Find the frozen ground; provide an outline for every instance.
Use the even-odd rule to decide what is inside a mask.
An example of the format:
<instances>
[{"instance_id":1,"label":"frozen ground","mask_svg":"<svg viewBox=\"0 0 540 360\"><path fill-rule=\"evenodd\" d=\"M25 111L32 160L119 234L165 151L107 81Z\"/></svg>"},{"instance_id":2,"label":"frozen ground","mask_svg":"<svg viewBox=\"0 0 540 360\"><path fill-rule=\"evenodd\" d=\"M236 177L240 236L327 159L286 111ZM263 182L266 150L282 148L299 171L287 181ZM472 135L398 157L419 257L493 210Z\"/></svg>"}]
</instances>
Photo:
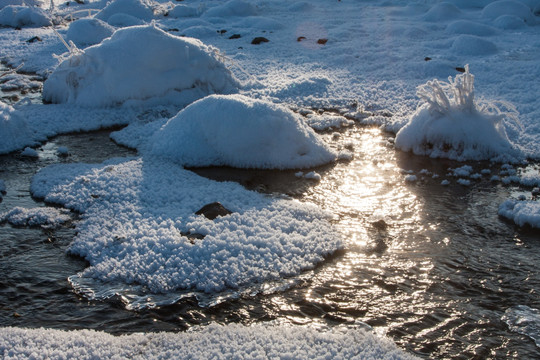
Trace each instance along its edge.
<instances>
[{"instance_id":1,"label":"frozen ground","mask_svg":"<svg viewBox=\"0 0 540 360\"><path fill-rule=\"evenodd\" d=\"M540 160L540 111L538 104L540 69L540 0L410 1L250 1L185 1L179 4L162 1L119 0L109 3L98 1L30 7L16 0L2 3L0 10L0 33L1 61L23 72L32 72L44 78L43 97L48 105L22 100L12 106L0 102L0 153L16 152L60 133L95 129L115 125L130 125L114 138L141 150L141 158L116 160L100 165L81 164L43 169L34 179L33 194L83 213L78 236L69 249L91 263L80 277L145 285L154 293L187 288L211 292L296 274L315 265L342 246L325 213L309 205L265 198L234 185L206 181L184 170L181 165L229 165L241 167L302 168L334 161L339 157L289 108L307 116L306 123L317 129L346 126L352 119L397 133L396 148L424 155L469 160L507 161L517 164ZM536 199L510 199L501 205L499 213L521 225L540 226ZM202 206L215 200L221 202L234 213L212 221L192 214ZM225 109L221 115L208 97L180 112L188 103L213 94L239 93L233 102L219 101ZM537 172L522 177L516 171L507 180L538 185L540 178ZM348 118L317 118L311 109L332 108ZM249 142L262 127L246 108L260 106L255 115L264 115L264 131L257 134L259 148ZM215 130L223 120L234 141ZM289 129L295 136L278 138L281 129ZM249 121L239 121L231 112L242 112ZM188 234L206 237L203 241L189 241ZM12 83L32 86L13 75ZM17 222L14 214L1 216ZM234 241L225 241L224 234L230 234ZM171 127L177 136L163 131ZM32 217L25 212L21 222Z\"/></svg>"}]
</instances>

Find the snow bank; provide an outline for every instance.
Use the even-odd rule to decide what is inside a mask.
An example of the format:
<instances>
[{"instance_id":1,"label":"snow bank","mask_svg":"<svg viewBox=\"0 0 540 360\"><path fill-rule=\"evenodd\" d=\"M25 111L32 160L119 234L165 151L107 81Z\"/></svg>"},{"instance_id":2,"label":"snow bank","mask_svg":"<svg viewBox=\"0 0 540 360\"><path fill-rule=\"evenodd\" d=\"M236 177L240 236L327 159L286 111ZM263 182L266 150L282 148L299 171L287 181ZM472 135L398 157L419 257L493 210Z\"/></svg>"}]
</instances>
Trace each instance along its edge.
<instances>
[{"instance_id":1,"label":"snow bank","mask_svg":"<svg viewBox=\"0 0 540 360\"><path fill-rule=\"evenodd\" d=\"M0 154L8 153L17 149L19 149L25 146L35 144L34 137L24 118L17 113L14 108L0 101Z\"/></svg>"},{"instance_id":2,"label":"snow bank","mask_svg":"<svg viewBox=\"0 0 540 360\"><path fill-rule=\"evenodd\" d=\"M249 326L231 324L226 326L220 325L213 325L182 333L155 333L114 336L106 333L86 330L68 332L49 329L32 329L0 328L0 353L4 354L6 360L40 357L55 359L137 359L317 359L381 359L404 360L416 358L399 349L388 339L378 337L361 329L347 328L337 328L322 331L300 326L267 326L260 324Z\"/></svg>"},{"instance_id":3,"label":"snow bank","mask_svg":"<svg viewBox=\"0 0 540 360\"><path fill-rule=\"evenodd\" d=\"M0 215L0 223L6 221L15 226L41 226L44 228L55 228L68 221L71 220L68 210L49 207L27 209L19 207L16 207L6 213Z\"/></svg>"},{"instance_id":4,"label":"snow bank","mask_svg":"<svg viewBox=\"0 0 540 360\"><path fill-rule=\"evenodd\" d=\"M68 41L73 41L77 46L81 47L98 44L104 39L111 36L114 32L115 28L100 20L95 18L82 18L71 23L66 34Z\"/></svg>"},{"instance_id":5,"label":"snow bank","mask_svg":"<svg viewBox=\"0 0 540 360\"><path fill-rule=\"evenodd\" d=\"M18 28L27 27L43 27L52 25L51 19L48 13L42 9L35 7L12 5L3 7L0 11L0 25Z\"/></svg>"},{"instance_id":6,"label":"snow bank","mask_svg":"<svg viewBox=\"0 0 540 360\"><path fill-rule=\"evenodd\" d=\"M69 252L84 257L91 265L71 281L85 283L85 279L95 279L97 287L117 282L120 288L125 288L126 284L143 285L152 293L163 293L181 289L188 289L211 293L229 289L236 289L299 274L303 270L312 268L342 246L340 236L327 221L327 214L310 205L292 201L272 199L258 193L248 191L236 183L219 183L198 176L172 163L140 159L126 160L118 159L99 165L77 164L51 166L41 170L33 179L31 188L33 195L83 213L83 219L77 226L78 234L69 248ZM217 201L234 213L211 220L195 213L205 205Z\"/></svg>"},{"instance_id":7,"label":"snow bank","mask_svg":"<svg viewBox=\"0 0 540 360\"><path fill-rule=\"evenodd\" d=\"M522 201L520 200L508 199L500 205L498 213L502 216L511 220L519 226L523 226L528 225L536 228L540 228L540 202L532 200L527 201L527 200Z\"/></svg>"},{"instance_id":8,"label":"snow bank","mask_svg":"<svg viewBox=\"0 0 540 360\"><path fill-rule=\"evenodd\" d=\"M456 76L454 80L449 77L449 83L433 80L419 87L417 93L426 103L419 107L408 123L396 135L395 144L397 148L406 151L411 151L416 154L460 160L491 160L495 161L516 160L522 158L521 152L507 137L505 126L512 126L507 122L511 120L517 123L517 116L510 104L490 102L477 102L474 98L474 78L466 66L466 72ZM505 113L504 108L509 109Z\"/></svg>"},{"instance_id":9,"label":"snow bank","mask_svg":"<svg viewBox=\"0 0 540 360\"><path fill-rule=\"evenodd\" d=\"M218 50L195 39L183 38L168 34L153 26L137 26L118 30L110 37L100 44L72 54L60 64L44 83L43 90L43 100L55 103L71 103L88 106L110 106L125 103L138 103L152 100L164 103L177 102L185 104L211 93L227 93L237 90L239 84L223 63Z\"/></svg>"},{"instance_id":10,"label":"snow bank","mask_svg":"<svg viewBox=\"0 0 540 360\"><path fill-rule=\"evenodd\" d=\"M200 100L184 109L175 117L169 120L151 139L149 154L169 159L186 166L229 166L241 168L257 168L278 169L311 167L334 161L337 155L305 124L300 115L296 114L284 107L265 101L252 99L241 95L213 95Z\"/></svg>"}]
</instances>

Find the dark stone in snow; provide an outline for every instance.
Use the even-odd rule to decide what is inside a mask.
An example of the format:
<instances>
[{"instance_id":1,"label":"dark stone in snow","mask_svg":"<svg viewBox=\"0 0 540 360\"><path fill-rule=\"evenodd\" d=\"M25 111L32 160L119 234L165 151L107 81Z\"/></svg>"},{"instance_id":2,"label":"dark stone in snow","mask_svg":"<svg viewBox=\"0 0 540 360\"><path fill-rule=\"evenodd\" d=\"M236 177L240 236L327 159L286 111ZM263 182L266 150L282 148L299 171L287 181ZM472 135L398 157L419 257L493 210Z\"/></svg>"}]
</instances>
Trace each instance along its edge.
<instances>
[{"instance_id":1,"label":"dark stone in snow","mask_svg":"<svg viewBox=\"0 0 540 360\"><path fill-rule=\"evenodd\" d=\"M217 202L216 202L205 205L194 214L201 215L202 215L211 220L213 220L219 216L223 216L227 215L232 214L232 212L224 207L221 203Z\"/></svg>"},{"instance_id":2,"label":"dark stone in snow","mask_svg":"<svg viewBox=\"0 0 540 360\"><path fill-rule=\"evenodd\" d=\"M181 232L181 235L187 237L190 242L190 243L194 244L195 242L195 240L200 240L204 239L205 235L204 235L197 233L185 232Z\"/></svg>"},{"instance_id":3,"label":"dark stone in snow","mask_svg":"<svg viewBox=\"0 0 540 360\"><path fill-rule=\"evenodd\" d=\"M260 44L264 42L269 42L269 40L264 37L257 37L253 39L251 43L252 44L256 45Z\"/></svg>"},{"instance_id":4,"label":"dark stone in snow","mask_svg":"<svg viewBox=\"0 0 540 360\"><path fill-rule=\"evenodd\" d=\"M28 43L33 43L37 41L42 41L42 40L39 36L35 36L25 41Z\"/></svg>"},{"instance_id":5,"label":"dark stone in snow","mask_svg":"<svg viewBox=\"0 0 540 360\"><path fill-rule=\"evenodd\" d=\"M239 34L234 34L230 36L229 39L237 39L241 38L241 35Z\"/></svg>"},{"instance_id":6,"label":"dark stone in snow","mask_svg":"<svg viewBox=\"0 0 540 360\"><path fill-rule=\"evenodd\" d=\"M465 68L461 67L456 67L455 69L459 72L464 73L466 71Z\"/></svg>"},{"instance_id":7,"label":"dark stone in snow","mask_svg":"<svg viewBox=\"0 0 540 360\"><path fill-rule=\"evenodd\" d=\"M387 224L384 220L379 220L377 221L372 223L372 224L375 228L379 230L383 230L383 231L387 229L388 225Z\"/></svg>"},{"instance_id":8,"label":"dark stone in snow","mask_svg":"<svg viewBox=\"0 0 540 360\"><path fill-rule=\"evenodd\" d=\"M220 34L223 34L227 32L227 30L223 29L219 30L216 31Z\"/></svg>"},{"instance_id":9,"label":"dark stone in snow","mask_svg":"<svg viewBox=\"0 0 540 360\"><path fill-rule=\"evenodd\" d=\"M318 44L325 45L327 43L328 39L324 39L325 38L321 39L318 39L317 42Z\"/></svg>"},{"instance_id":10,"label":"dark stone in snow","mask_svg":"<svg viewBox=\"0 0 540 360\"><path fill-rule=\"evenodd\" d=\"M429 61L433 59L429 57L425 57L424 59L425 61Z\"/></svg>"},{"instance_id":11,"label":"dark stone in snow","mask_svg":"<svg viewBox=\"0 0 540 360\"><path fill-rule=\"evenodd\" d=\"M307 38L303 36L299 36L297 39L298 42L302 42L301 41L306 39Z\"/></svg>"}]
</instances>

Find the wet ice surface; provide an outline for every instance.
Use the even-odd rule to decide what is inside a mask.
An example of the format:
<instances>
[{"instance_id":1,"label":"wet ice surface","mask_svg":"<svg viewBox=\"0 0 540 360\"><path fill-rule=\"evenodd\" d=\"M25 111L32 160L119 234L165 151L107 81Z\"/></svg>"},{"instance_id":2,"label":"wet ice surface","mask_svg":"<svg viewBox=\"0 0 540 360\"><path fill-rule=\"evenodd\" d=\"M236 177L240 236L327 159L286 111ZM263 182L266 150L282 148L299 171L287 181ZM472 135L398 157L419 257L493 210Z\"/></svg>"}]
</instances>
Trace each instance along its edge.
<instances>
[{"instance_id":1,"label":"wet ice surface","mask_svg":"<svg viewBox=\"0 0 540 360\"><path fill-rule=\"evenodd\" d=\"M175 304L137 311L125 310L121 299L115 295L105 301L90 301L74 293L66 279L86 267L84 260L66 255L65 251L74 235L71 223L55 231L32 228L17 228L4 224L0 226L0 272L7 275L0 280L0 321L6 326L101 329L115 334L141 331L184 330L197 324L238 322L246 324L268 320L313 326L364 323L389 336L402 347L429 358L504 358L508 357L533 358L540 356L540 351L532 339L509 328L504 317L506 310L520 304L535 310L539 308L540 277L536 270L537 256L540 246L538 232L518 229L497 216L498 205L512 194L530 194L530 188L519 189L490 181L491 177L505 171L501 166L487 163L469 163L473 173L484 173L479 179L469 178L470 186L460 185L448 169L463 167L463 163L412 156L393 150L393 136L370 127L350 127L338 133L324 135L335 147L352 149L355 157L350 161L313 169L322 179L297 176L296 171L252 171L227 168L194 170L199 174L218 180L235 180L248 188L268 193L283 194L313 202L335 214L334 222L348 244L348 250L333 257L317 268L256 295L240 294L211 307L200 307L195 297L187 297ZM39 158L25 158L17 153L0 157L0 179L4 180L7 191L0 205L0 213L19 205L30 208L46 205L31 198L28 190L31 176L40 168L55 162L99 162L110 157L135 155L130 150L113 145L106 131L81 135L68 135L55 138L38 149ZM57 152L61 146L68 150L68 157ZM407 176L416 176L416 181L406 181ZM443 180L449 180L449 186L440 185Z\"/></svg>"}]
</instances>

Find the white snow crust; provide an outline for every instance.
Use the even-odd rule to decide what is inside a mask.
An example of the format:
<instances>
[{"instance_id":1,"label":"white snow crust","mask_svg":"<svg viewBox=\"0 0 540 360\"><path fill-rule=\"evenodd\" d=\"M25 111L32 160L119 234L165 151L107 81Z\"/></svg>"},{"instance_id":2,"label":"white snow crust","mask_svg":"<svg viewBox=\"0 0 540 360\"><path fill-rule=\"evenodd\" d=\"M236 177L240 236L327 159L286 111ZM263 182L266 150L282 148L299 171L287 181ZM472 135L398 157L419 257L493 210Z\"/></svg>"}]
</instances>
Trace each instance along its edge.
<instances>
[{"instance_id":1,"label":"white snow crust","mask_svg":"<svg viewBox=\"0 0 540 360\"><path fill-rule=\"evenodd\" d=\"M113 35L98 45L73 53L58 66L45 82L43 88L43 99L53 103L69 103L88 106L109 106L126 103L128 101L142 101L152 98L162 102L169 103L179 98L184 102L189 99L187 103L210 93L226 93L237 90L239 84L220 59L217 49L205 45L198 40L173 36L151 25L130 27L117 30Z\"/></svg>"},{"instance_id":2,"label":"white snow crust","mask_svg":"<svg viewBox=\"0 0 540 360\"><path fill-rule=\"evenodd\" d=\"M15 226L40 226L44 228L55 228L70 220L69 211L65 209L60 209L49 207L27 209L20 207L16 207L3 214L0 214L0 223L6 221Z\"/></svg>"},{"instance_id":3,"label":"white snow crust","mask_svg":"<svg viewBox=\"0 0 540 360\"><path fill-rule=\"evenodd\" d=\"M309 204L268 198L263 195L248 191L236 183L219 183L202 178L169 162L149 161L141 159L119 160L99 165L78 164L49 166L34 176L31 188L33 195L83 213L83 219L77 226L78 233L68 251L83 257L91 264L79 276L103 281L145 285L151 292L158 293L181 289L193 289L205 292L212 292L254 284L299 274L303 270L310 269L343 246L339 235L328 222L327 215ZM217 201L234 213L211 220L194 213L205 205ZM204 239L191 241L186 237L187 233L205 235Z\"/></svg>"},{"instance_id":4,"label":"white snow crust","mask_svg":"<svg viewBox=\"0 0 540 360\"><path fill-rule=\"evenodd\" d=\"M528 225L535 228L540 228L540 202L533 200L528 200L522 201L520 200L508 199L499 206L499 215L500 215L511 220L520 226Z\"/></svg>"},{"instance_id":5,"label":"white snow crust","mask_svg":"<svg viewBox=\"0 0 540 360\"><path fill-rule=\"evenodd\" d=\"M26 146L35 144L35 136L23 117L16 112L14 108L0 101L0 154L9 152Z\"/></svg>"},{"instance_id":6,"label":"white snow crust","mask_svg":"<svg viewBox=\"0 0 540 360\"><path fill-rule=\"evenodd\" d=\"M72 42L79 47L86 47L92 45L98 44L106 38L111 36L116 29L103 21L96 18L83 18L75 21L70 24L66 34L67 40Z\"/></svg>"},{"instance_id":7,"label":"white snow crust","mask_svg":"<svg viewBox=\"0 0 540 360\"><path fill-rule=\"evenodd\" d=\"M312 167L334 161L338 156L318 136L312 129L307 126L300 116L285 108L266 101L256 100L240 95L212 95L193 103L167 122L151 139L150 153L176 162L185 166L229 166L241 168L257 168L280 169Z\"/></svg>"},{"instance_id":8,"label":"white snow crust","mask_svg":"<svg viewBox=\"0 0 540 360\"><path fill-rule=\"evenodd\" d=\"M99 359L103 360L112 359L251 359L314 359L411 360L416 358L398 349L389 339L382 339L364 330L352 328L335 328L327 330L319 330L298 326L269 326L261 324L249 326L230 324L225 326L221 325L212 325L182 333L155 333L114 336L106 333L87 330L73 331L69 332L49 329L34 329L0 328L0 351L6 360L38 358L57 359Z\"/></svg>"}]
</instances>

